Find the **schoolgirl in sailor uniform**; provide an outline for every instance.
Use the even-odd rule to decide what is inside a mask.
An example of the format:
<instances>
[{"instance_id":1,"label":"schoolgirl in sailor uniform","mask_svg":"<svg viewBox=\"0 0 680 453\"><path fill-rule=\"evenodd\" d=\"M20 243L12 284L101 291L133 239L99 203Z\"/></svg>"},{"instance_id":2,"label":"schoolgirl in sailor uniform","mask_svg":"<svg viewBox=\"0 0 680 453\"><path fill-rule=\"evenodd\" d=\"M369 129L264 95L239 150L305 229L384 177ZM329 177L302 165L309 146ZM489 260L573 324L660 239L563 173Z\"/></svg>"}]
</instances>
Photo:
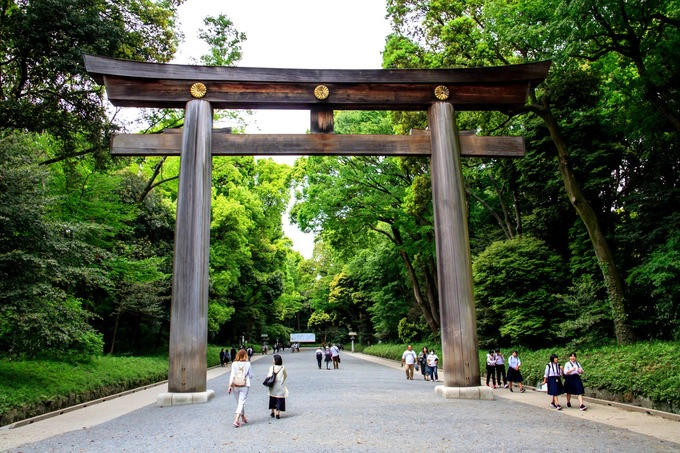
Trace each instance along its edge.
<instances>
[{"instance_id":1,"label":"schoolgirl in sailor uniform","mask_svg":"<svg viewBox=\"0 0 680 453\"><path fill-rule=\"evenodd\" d=\"M564 390L566 394L567 404L568 409L572 407L570 402L571 398L571 395L577 395L579 402L581 411L585 411L586 407L583 403L583 396L585 392L580 375L583 374L583 370L580 364L576 359L576 354L572 352L569 357L569 361L565 364L564 369L565 380L564 385Z\"/></svg>"},{"instance_id":2,"label":"schoolgirl in sailor uniform","mask_svg":"<svg viewBox=\"0 0 680 453\"><path fill-rule=\"evenodd\" d=\"M522 383L523 379L522 375L520 371L521 361L518 356L516 349L508 359L508 367L507 378L510 392L514 392L512 388L513 383L518 383L521 393L525 392Z\"/></svg>"},{"instance_id":3,"label":"schoolgirl in sailor uniform","mask_svg":"<svg viewBox=\"0 0 680 453\"><path fill-rule=\"evenodd\" d=\"M559 395L565 392L564 391L561 379L563 372L562 366L559 364L558 357L555 353L550 356L550 361L546 366L544 377L543 384L547 384L547 394L552 396L551 406L560 411L563 408L559 405L558 396Z\"/></svg>"}]
</instances>

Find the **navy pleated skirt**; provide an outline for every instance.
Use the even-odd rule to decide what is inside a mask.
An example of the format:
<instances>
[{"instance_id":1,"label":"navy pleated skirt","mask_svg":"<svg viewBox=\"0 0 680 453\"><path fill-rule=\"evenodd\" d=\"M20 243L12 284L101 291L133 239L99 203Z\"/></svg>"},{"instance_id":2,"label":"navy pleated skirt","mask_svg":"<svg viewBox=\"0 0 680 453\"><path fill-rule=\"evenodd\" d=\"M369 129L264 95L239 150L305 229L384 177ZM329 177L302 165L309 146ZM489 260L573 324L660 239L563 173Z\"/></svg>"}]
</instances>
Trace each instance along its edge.
<instances>
[{"instance_id":1,"label":"navy pleated skirt","mask_svg":"<svg viewBox=\"0 0 680 453\"><path fill-rule=\"evenodd\" d=\"M520 371L513 368L508 368L507 376L507 380L510 382L519 383L519 382L523 382L523 378Z\"/></svg>"},{"instance_id":2,"label":"navy pleated skirt","mask_svg":"<svg viewBox=\"0 0 680 453\"><path fill-rule=\"evenodd\" d=\"M566 375L564 385L564 392L568 394L577 395L583 395L585 392L583 384L581 379L579 375Z\"/></svg>"},{"instance_id":3,"label":"navy pleated skirt","mask_svg":"<svg viewBox=\"0 0 680 453\"><path fill-rule=\"evenodd\" d=\"M564 393L564 388L562 382L560 378L555 376L547 377L547 394L549 395L556 396L560 395Z\"/></svg>"}]
</instances>

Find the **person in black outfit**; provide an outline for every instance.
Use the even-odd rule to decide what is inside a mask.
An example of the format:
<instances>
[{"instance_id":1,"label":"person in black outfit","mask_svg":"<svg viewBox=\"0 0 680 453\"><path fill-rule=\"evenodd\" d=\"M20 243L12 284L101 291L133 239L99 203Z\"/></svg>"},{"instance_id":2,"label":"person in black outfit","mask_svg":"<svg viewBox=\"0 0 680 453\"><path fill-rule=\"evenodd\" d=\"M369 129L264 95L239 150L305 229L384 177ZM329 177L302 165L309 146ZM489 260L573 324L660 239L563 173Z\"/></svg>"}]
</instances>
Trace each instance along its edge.
<instances>
[{"instance_id":1,"label":"person in black outfit","mask_svg":"<svg viewBox=\"0 0 680 453\"><path fill-rule=\"evenodd\" d=\"M219 354L220 360L220 366L223 367L226 365L226 354L227 354L224 348L222 348Z\"/></svg>"},{"instance_id":2,"label":"person in black outfit","mask_svg":"<svg viewBox=\"0 0 680 453\"><path fill-rule=\"evenodd\" d=\"M322 362L324 354L324 353L321 347L319 347L316 351L316 359L318 364L318 368L321 369L322 367Z\"/></svg>"},{"instance_id":3,"label":"person in black outfit","mask_svg":"<svg viewBox=\"0 0 680 453\"><path fill-rule=\"evenodd\" d=\"M502 376L502 381L504 385L504 388L508 388L508 382L506 377L505 360L500 350L501 349L495 349L495 358L496 356L495 365L498 386L500 387L501 383L501 378Z\"/></svg>"},{"instance_id":4,"label":"person in black outfit","mask_svg":"<svg viewBox=\"0 0 680 453\"><path fill-rule=\"evenodd\" d=\"M496 362L495 363L496 358L494 352L494 350L490 350L486 356L486 386L490 387L489 382L491 379L493 383L493 388L496 388L496 379L495 374L496 366L495 368Z\"/></svg>"}]
</instances>

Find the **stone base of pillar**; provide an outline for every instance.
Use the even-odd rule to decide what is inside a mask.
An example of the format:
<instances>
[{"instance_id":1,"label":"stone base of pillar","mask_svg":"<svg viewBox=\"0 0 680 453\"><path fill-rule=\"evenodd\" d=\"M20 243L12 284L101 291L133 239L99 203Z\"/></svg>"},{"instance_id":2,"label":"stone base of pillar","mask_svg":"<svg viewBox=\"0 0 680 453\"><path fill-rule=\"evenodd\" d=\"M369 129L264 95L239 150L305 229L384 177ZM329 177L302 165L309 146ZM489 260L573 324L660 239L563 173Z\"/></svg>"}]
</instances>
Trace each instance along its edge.
<instances>
[{"instance_id":1,"label":"stone base of pillar","mask_svg":"<svg viewBox=\"0 0 680 453\"><path fill-rule=\"evenodd\" d=\"M451 399L464 399L487 400L493 400L493 389L485 386L467 387L447 387L443 385L439 385L435 387L435 392L442 395L444 398Z\"/></svg>"},{"instance_id":2,"label":"stone base of pillar","mask_svg":"<svg viewBox=\"0 0 680 453\"><path fill-rule=\"evenodd\" d=\"M215 396L214 390L208 390L204 392L184 393L172 393L168 392L160 394L157 399L157 406L169 406L189 404L193 404L206 403Z\"/></svg>"}]
</instances>

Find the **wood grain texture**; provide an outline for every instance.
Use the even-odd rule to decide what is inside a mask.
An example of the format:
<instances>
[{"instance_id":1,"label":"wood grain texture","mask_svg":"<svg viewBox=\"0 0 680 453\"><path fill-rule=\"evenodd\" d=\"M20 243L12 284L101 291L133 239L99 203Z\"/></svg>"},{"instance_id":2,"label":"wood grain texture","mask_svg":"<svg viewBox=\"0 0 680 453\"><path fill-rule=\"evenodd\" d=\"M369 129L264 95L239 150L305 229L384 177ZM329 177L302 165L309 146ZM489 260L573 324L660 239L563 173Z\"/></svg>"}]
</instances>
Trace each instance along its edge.
<instances>
[{"instance_id":1,"label":"wood grain texture","mask_svg":"<svg viewBox=\"0 0 680 453\"><path fill-rule=\"evenodd\" d=\"M440 310L440 325L444 366L444 382L446 387L471 387L480 385L480 370L477 349L476 315L472 279L472 267L469 243L466 202L460 154L460 147L453 108L450 103L435 103L428 111L428 120L432 143L431 173L437 262L437 275Z\"/></svg>"},{"instance_id":2,"label":"wood grain texture","mask_svg":"<svg viewBox=\"0 0 680 453\"><path fill-rule=\"evenodd\" d=\"M439 84L352 84L344 83L326 84L332 91L328 99L321 101L315 98L313 92L318 83L289 83L205 82L207 93L202 99L208 101L217 109L310 109L322 105L333 110L402 110L406 111L425 110L433 103L438 101L434 95L434 88ZM142 80L105 76L108 100L117 107L180 108L192 98L190 90L193 81L161 80ZM476 83L457 86L449 84L451 95L447 102L456 103L458 110L502 110L515 109L524 105L531 82L521 81L497 85Z\"/></svg>"},{"instance_id":3,"label":"wood grain texture","mask_svg":"<svg viewBox=\"0 0 680 453\"><path fill-rule=\"evenodd\" d=\"M182 135L166 134L181 139L181 157L176 222L169 355L168 391L172 393L190 393L207 391L207 332L209 251L211 198L211 165L212 111L208 102L195 100L188 103L185 118L185 127Z\"/></svg>"},{"instance_id":4,"label":"wood grain texture","mask_svg":"<svg viewBox=\"0 0 680 453\"><path fill-rule=\"evenodd\" d=\"M212 137L212 156L227 155L373 155L396 156L430 156L432 149L429 131L421 131L415 135L408 136L398 135L349 135L327 134L239 134L235 135L213 132ZM112 137L111 154L118 155L138 156L145 155L180 155L181 143L180 137L176 132L159 134L119 134ZM523 137L482 137L471 135L460 135L461 153L462 157L522 157L525 151L525 145Z\"/></svg>"},{"instance_id":5,"label":"wood grain texture","mask_svg":"<svg viewBox=\"0 0 680 453\"><path fill-rule=\"evenodd\" d=\"M106 85L108 98L115 106L140 107L181 108L191 99L190 86L199 81L207 87L207 94L203 99L210 102L215 109L311 109L318 105L333 110L426 110L433 103L438 101L433 92L438 85L445 85L450 91L448 102L455 104L458 110L511 110L524 105L529 87L539 83L545 78L551 62L484 68L355 70L329 70L217 67L146 63L105 58L85 55L86 68L99 84ZM330 96L324 100L315 99L314 88L321 83L330 89Z\"/></svg>"},{"instance_id":6,"label":"wood grain texture","mask_svg":"<svg viewBox=\"0 0 680 453\"><path fill-rule=\"evenodd\" d=\"M103 76L111 75L141 79L169 79L191 81L257 82L310 83L325 84L332 83L420 83L434 84L483 82L488 83L522 81L539 83L545 78L551 62L547 61L535 63L490 67L434 69L361 69L357 70L327 69L305 69L208 66L150 63L95 56L85 54L84 59L87 71L101 83Z\"/></svg>"},{"instance_id":7,"label":"wood grain texture","mask_svg":"<svg viewBox=\"0 0 680 453\"><path fill-rule=\"evenodd\" d=\"M310 131L312 134L321 133L334 133L334 117L333 110L323 106L321 107L316 107L311 109L310 114Z\"/></svg>"}]
</instances>

